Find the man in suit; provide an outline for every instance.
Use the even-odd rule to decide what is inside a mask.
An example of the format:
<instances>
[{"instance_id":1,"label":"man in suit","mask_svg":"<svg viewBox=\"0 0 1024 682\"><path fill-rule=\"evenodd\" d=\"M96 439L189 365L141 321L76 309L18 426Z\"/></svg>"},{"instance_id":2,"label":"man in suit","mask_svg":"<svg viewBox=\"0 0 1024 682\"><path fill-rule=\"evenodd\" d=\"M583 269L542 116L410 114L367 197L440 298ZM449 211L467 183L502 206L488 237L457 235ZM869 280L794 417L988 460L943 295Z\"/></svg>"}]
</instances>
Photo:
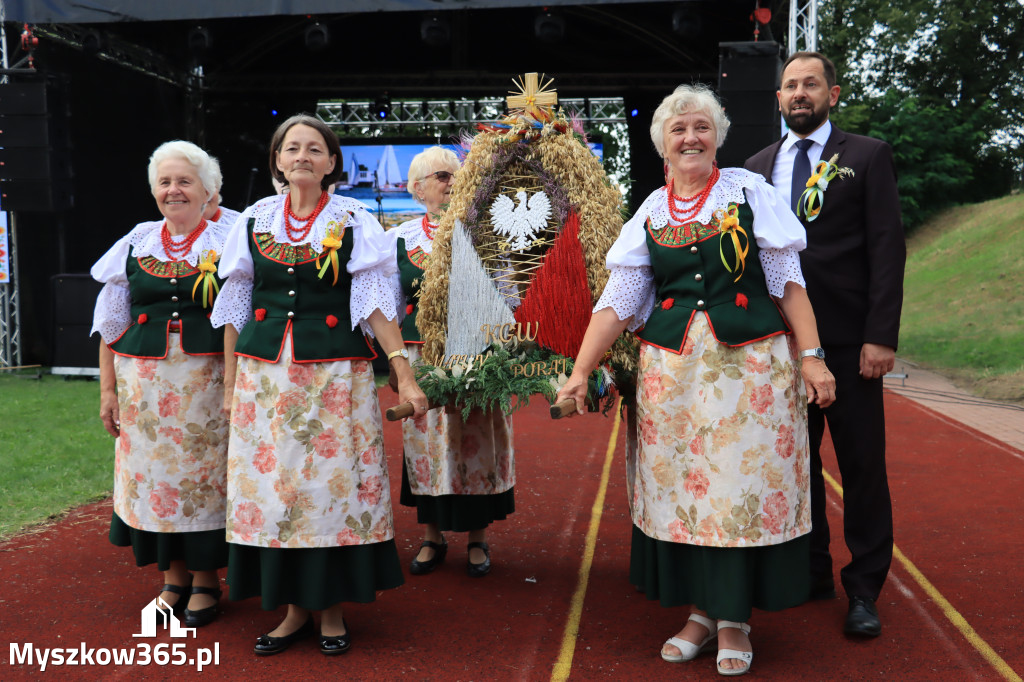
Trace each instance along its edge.
<instances>
[{"instance_id":1,"label":"man in suit","mask_svg":"<svg viewBox=\"0 0 1024 682\"><path fill-rule=\"evenodd\" d=\"M812 599L835 598L820 448L827 420L844 488L844 537L853 559L839 574L850 603L843 631L852 636L878 636L882 625L875 605L891 564L893 543L892 511L886 472L882 377L893 368L899 328L906 251L892 151L884 141L843 132L829 122L829 110L837 104L840 92L833 63L820 53L797 52L785 62L778 97L780 111L790 130L787 136L747 160L745 168L764 175L794 207L817 163L838 155L837 165L853 170L853 176L836 177L828 184L821 212L811 222L802 217L809 245L801 254L801 264L818 325L823 349L800 349L802 356L820 356L822 350L836 379L836 401L825 410L809 405L812 513L811 554Z\"/></svg>"}]
</instances>

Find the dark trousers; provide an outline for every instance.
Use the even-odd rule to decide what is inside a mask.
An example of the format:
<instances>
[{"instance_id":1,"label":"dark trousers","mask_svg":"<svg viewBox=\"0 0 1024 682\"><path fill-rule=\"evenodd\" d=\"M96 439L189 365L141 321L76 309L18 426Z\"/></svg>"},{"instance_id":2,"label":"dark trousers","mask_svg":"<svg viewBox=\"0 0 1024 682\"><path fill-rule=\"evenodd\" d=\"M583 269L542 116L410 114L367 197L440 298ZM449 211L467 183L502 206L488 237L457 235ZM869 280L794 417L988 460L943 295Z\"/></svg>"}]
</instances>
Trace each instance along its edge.
<instances>
[{"instance_id":1,"label":"dark trousers","mask_svg":"<svg viewBox=\"0 0 1024 682\"><path fill-rule=\"evenodd\" d=\"M810 478L812 514L811 551L811 579L815 581L832 576L832 561L829 552L830 533L826 516L826 498L820 451L826 420L837 458L843 490L844 539L852 555L852 561L840 571L841 581L848 596L859 596L877 599L890 567L893 549L892 509L885 464L885 435L882 379L866 380L859 376L860 346L826 346L826 363L836 379L837 400L824 411L812 404L808 413L811 463Z\"/></svg>"}]
</instances>

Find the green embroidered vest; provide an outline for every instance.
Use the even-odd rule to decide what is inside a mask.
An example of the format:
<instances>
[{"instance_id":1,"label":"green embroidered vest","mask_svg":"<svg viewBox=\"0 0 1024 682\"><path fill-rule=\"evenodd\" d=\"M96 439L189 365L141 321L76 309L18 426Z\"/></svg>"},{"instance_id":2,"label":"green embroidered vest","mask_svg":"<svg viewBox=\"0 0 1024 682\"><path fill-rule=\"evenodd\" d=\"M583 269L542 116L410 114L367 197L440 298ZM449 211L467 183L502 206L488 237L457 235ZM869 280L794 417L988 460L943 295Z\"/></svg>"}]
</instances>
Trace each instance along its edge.
<instances>
[{"instance_id":1,"label":"green embroidered vest","mask_svg":"<svg viewBox=\"0 0 1024 682\"><path fill-rule=\"evenodd\" d=\"M735 268L736 252L732 238L719 232L719 217L713 217L708 225L696 222L654 230L648 219L646 241L650 253L656 289L656 305L646 324L637 334L643 342L677 353L681 353L693 315L704 311L717 341L729 346L739 346L771 336L788 333L789 329L774 301L770 296L758 255L759 251L753 233L753 214L748 204L730 204L730 211L736 206L740 225L745 229L748 239L740 237L742 246L750 243L742 276L735 283L736 274L727 271L722 259Z\"/></svg>"},{"instance_id":2,"label":"green embroidered vest","mask_svg":"<svg viewBox=\"0 0 1024 682\"><path fill-rule=\"evenodd\" d=\"M397 258L403 294L411 307L411 311L407 312L401 326L403 340L407 343L423 344L416 324L416 320L419 308L419 293L420 283L430 255L419 246L410 251L406 251L406 243L404 238L399 238L397 248Z\"/></svg>"},{"instance_id":3,"label":"green embroidered vest","mask_svg":"<svg viewBox=\"0 0 1024 682\"><path fill-rule=\"evenodd\" d=\"M192 290L202 272L184 261L164 262L152 257L138 258L128 255L126 266L131 302L132 324L118 339L109 345L113 352L125 356L160 359L167 357L169 343L178 342L185 353L191 355L214 355L223 353L223 329L213 329L209 320L212 306L202 307L202 286L200 282L193 301ZM179 324L179 334L172 337L168 334L171 321ZM218 277L218 285L223 286L223 280Z\"/></svg>"},{"instance_id":4,"label":"green embroidered vest","mask_svg":"<svg viewBox=\"0 0 1024 682\"><path fill-rule=\"evenodd\" d=\"M338 281L332 286L334 274L330 264L321 280L315 261L318 255L307 245L296 246L274 242L272 234L253 232L255 220L250 217L247 228L254 267L252 302L254 316L240 332L235 354L275 363L280 357L286 334L291 333L294 362L312 362L375 358L376 354L368 340L359 329L351 330L350 302L352 278L346 267L353 250L352 229L345 228L338 250ZM325 248L320 258L320 267L329 257Z\"/></svg>"}]
</instances>

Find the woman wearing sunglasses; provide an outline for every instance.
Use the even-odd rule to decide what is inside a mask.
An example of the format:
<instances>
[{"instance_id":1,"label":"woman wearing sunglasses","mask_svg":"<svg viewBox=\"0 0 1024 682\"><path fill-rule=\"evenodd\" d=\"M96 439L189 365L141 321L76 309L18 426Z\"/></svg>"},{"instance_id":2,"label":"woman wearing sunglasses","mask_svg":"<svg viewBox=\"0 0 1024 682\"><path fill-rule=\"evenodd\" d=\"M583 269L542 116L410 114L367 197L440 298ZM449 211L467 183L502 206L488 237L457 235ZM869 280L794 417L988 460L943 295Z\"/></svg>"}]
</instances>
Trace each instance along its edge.
<instances>
[{"instance_id":1,"label":"woman wearing sunglasses","mask_svg":"<svg viewBox=\"0 0 1024 682\"><path fill-rule=\"evenodd\" d=\"M485 539L486 528L492 521L501 520L514 511L514 472L511 419L498 411L485 412L475 409L464 422L458 409L435 409L405 421L403 425L404 455L400 503L417 508L417 522L425 525L424 542L410 569L413 575L428 574L444 561L448 546L441 531L468 532L468 575L481 578L490 572L490 551ZM413 158L409 171L407 188L415 200L426 207L426 216L405 222L389 232L395 240L395 252L406 304L406 316L400 328L412 363L418 361L421 342L416 325L419 301L419 284L431 253L434 233L447 206L459 163L454 151L435 146L425 150Z\"/></svg>"}]
</instances>

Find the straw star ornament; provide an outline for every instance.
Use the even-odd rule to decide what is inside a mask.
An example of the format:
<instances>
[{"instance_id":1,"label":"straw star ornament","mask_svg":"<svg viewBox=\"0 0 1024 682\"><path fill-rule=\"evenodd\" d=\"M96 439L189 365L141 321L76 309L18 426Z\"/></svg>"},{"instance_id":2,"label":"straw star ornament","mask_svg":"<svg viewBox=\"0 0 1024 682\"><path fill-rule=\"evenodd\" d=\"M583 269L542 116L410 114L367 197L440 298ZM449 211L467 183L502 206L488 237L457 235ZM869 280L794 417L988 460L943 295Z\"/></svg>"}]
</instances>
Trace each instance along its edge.
<instances>
[{"instance_id":1,"label":"straw star ornament","mask_svg":"<svg viewBox=\"0 0 1024 682\"><path fill-rule=\"evenodd\" d=\"M539 79L537 72L527 73L520 79L513 79L513 83L518 87L518 92L510 91L506 100L511 114L519 112L536 117L544 109L550 110L557 102L557 92L553 89L548 89L553 82L553 77L540 85L540 81L545 77L542 73Z\"/></svg>"}]
</instances>

